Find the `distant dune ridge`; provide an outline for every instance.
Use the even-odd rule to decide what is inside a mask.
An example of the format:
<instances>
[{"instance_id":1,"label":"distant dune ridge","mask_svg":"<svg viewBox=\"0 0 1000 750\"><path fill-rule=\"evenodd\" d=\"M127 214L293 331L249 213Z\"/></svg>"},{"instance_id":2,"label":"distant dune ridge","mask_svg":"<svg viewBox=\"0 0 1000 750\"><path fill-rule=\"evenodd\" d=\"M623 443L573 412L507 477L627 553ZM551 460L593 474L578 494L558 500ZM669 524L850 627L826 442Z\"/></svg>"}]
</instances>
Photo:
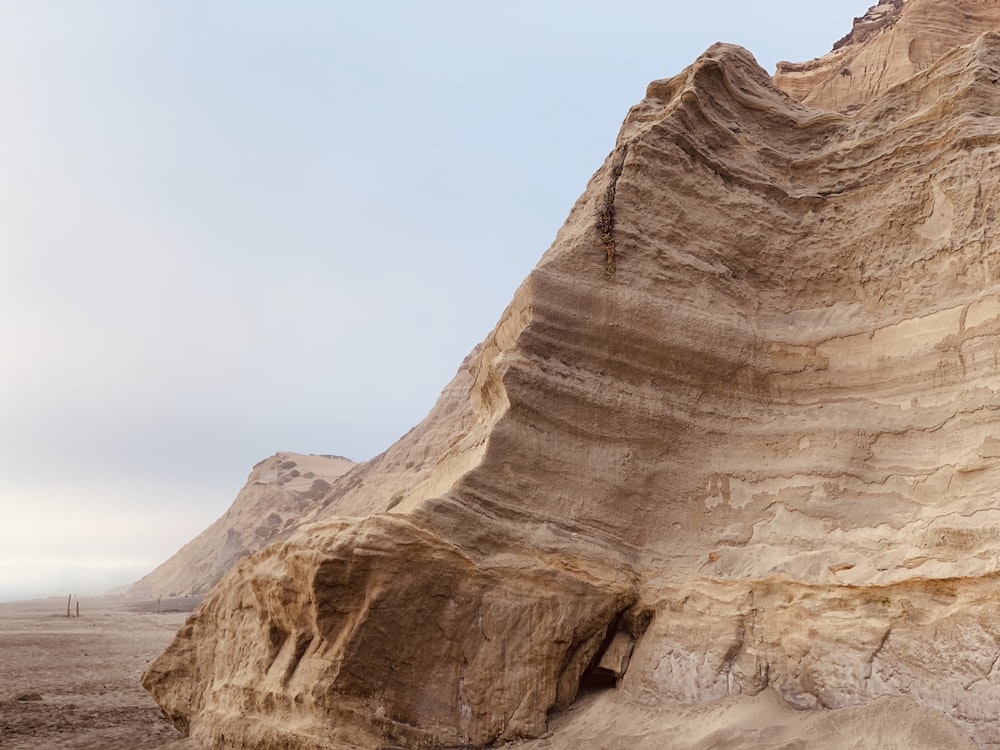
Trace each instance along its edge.
<instances>
[{"instance_id":1,"label":"distant dune ridge","mask_svg":"<svg viewBox=\"0 0 1000 750\"><path fill-rule=\"evenodd\" d=\"M487 339L470 354L427 418L381 456L347 470L258 535L279 541L238 560L144 676L144 684L177 727L213 748L285 749L478 747L512 740L538 750L753 747L1000 748L1000 277L1000 1L912 0L874 6L832 53L808 63L782 66L773 80L742 47L716 44L681 74L649 85L645 98L628 112L614 148ZM250 550L246 523L235 547Z\"/></svg>"},{"instance_id":2,"label":"distant dune ridge","mask_svg":"<svg viewBox=\"0 0 1000 750\"><path fill-rule=\"evenodd\" d=\"M445 388L428 416L386 451L370 461L357 464L341 456L278 453L256 464L240 492L224 515L162 565L127 589L128 596L167 596L203 594L241 559L273 542L285 540L301 526L323 518L339 516L366 516L400 504L405 499L411 503L440 491L440 485L428 481L440 453L454 440L453 429L474 421L468 395L470 386L469 365L479 348L468 356L452 382Z\"/></svg>"},{"instance_id":3,"label":"distant dune ridge","mask_svg":"<svg viewBox=\"0 0 1000 750\"><path fill-rule=\"evenodd\" d=\"M168 560L123 592L128 596L182 596L203 594L243 557L259 550L267 544L285 539L300 525L303 513L328 492L337 478L354 466L354 462L342 457L277 453L254 466L245 484L226 513Z\"/></svg>"}]
</instances>

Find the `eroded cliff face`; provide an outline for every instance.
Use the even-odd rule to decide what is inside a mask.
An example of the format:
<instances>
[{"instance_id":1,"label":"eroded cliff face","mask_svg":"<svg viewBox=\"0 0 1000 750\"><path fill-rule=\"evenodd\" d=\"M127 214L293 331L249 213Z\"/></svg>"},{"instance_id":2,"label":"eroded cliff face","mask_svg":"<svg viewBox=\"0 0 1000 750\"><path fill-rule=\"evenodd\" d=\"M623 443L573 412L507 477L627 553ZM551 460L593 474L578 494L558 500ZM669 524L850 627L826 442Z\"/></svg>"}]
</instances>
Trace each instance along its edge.
<instances>
[{"instance_id":1,"label":"eroded cliff face","mask_svg":"<svg viewBox=\"0 0 1000 750\"><path fill-rule=\"evenodd\" d=\"M477 461L483 440L481 432L489 425L475 420L471 403L469 362L477 356L478 348L463 363L426 418L383 453L369 461L357 463L340 456L277 453L253 466L246 483L227 510L219 519L169 559L127 589L127 596L202 595L240 560L270 544L288 539L299 527L327 517L362 517L407 503L404 508L441 491L458 474Z\"/></svg>"},{"instance_id":2,"label":"eroded cliff face","mask_svg":"<svg viewBox=\"0 0 1000 750\"><path fill-rule=\"evenodd\" d=\"M638 747L626 729L591 731L594 716L652 715L655 706L753 699L820 711L843 709L846 729L862 714L894 720L909 747L1000 747L1000 497L1000 336L1000 171L1000 34L988 32L848 115L805 107L787 94L740 48L718 44L676 78L654 82L625 120L618 142L494 331L469 359L427 424L324 500L315 523L244 561L219 584L143 680L172 719L213 748L462 747L543 735L550 720L592 688L587 709L535 747L568 748L599 735L606 747ZM400 483L406 490L388 513L376 511Z\"/></svg>"},{"instance_id":3,"label":"eroded cliff face","mask_svg":"<svg viewBox=\"0 0 1000 750\"><path fill-rule=\"evenodd\" d=\"M356 465L345 457L278 453L253 466L247 481L223 516L157 568L129 587L126 596L186 596L203 594L241 559L271 543L285 539L301 525L303 515L326 496L338 478Z\"/></svg>"},{"instance_id":4,"label":"eroded cliff face","mask_svg":"<svg viewBox=\"0 0 1000 750\"><path fill-rule=\"evenodd\" d=\"M778 62L774 81L798 100L813 107L838 111L854 110L931 65L955 47L973 42L980 34L1000 28L1000 1L988 0L889 0L871 7L865 15L856 19L851 32L837 43L832 51L823 57L801 63Z\"/></svg>"}]
</instances>

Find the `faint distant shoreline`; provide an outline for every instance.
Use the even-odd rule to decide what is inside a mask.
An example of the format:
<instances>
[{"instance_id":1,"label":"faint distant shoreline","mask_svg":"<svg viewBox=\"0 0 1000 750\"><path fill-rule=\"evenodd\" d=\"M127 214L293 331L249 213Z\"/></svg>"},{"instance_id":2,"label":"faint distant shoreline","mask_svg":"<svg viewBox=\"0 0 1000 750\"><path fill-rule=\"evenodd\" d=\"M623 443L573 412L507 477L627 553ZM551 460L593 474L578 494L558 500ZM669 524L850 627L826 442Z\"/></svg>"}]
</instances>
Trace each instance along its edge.
<instances>
[{"instance_id":1,"label":"faint distant shoreline","mask_svg":"<svg viewBox=\"0 0 1000 750\"><path fill-rule=\"evenodd\" d=\"M82 607L125 610L136 613L180 613L193 611L203 599L204 595L190 596L164 597L158 599L154 597L128 597L117 595L95 595L91 596L73 597L74 602L79 601ZM28 597L12 599L0 599L0 608L16 608L20 606L46 607L51 603L55 612L62 612L65 617L66 596L56 595L40 597Z\"/></svg>"}]
</instances>

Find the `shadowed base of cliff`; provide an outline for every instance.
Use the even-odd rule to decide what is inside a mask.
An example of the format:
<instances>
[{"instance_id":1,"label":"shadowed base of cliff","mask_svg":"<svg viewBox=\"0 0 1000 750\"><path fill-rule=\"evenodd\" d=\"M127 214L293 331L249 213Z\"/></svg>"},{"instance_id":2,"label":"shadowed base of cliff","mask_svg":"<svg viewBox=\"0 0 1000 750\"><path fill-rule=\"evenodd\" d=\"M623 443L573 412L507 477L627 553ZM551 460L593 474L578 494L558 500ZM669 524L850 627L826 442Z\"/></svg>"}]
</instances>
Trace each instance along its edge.
<instances>
[{"instance_id":1,"label":"shadowed base of cliff","mask_svg":"<svg viewBox=\"0 0 1000 750\"><path fill-rule=\"evenodd\" d=\"M11 750L46 748L66 750L205 750L201 744L176 732L138 683L138 675L147 662L159 653L188 614L182 611L155 611L155 604L109 599L82 600L80 618L66 618L62 599L0 604L0 747ZM828 711L806 711L789 708L770 688L754 697L739 696L697 706L674 704L645 705L625 698L621 692L599 686L582 694L567 711L551 715L546 738L513 746L528 750L558 750L587 747L614 750L653 750L667 746L693 750L746 747L769 748L970 748L974 745L944 716L904 698L882 698L865 707ZM164 600L160 610L173 609L173 603Z\"/></svg>"}]
</instances>

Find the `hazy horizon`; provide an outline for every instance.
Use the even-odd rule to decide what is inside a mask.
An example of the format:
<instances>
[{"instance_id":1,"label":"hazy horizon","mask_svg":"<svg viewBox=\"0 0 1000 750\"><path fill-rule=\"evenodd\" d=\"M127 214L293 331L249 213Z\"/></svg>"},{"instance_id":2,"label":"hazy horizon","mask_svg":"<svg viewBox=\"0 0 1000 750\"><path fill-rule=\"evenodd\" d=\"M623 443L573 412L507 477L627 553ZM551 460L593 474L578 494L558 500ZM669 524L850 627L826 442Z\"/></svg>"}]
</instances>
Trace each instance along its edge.
<instances>
[{"instance_id":1,"label":"hazy horizon","mask_svg":"<svg viewBox=\"0 0 1000 750\"><path fill-rule=\"evenodd\" d=\"M489 332L520 282L543 254L593 172L612 149L621 120L651 80L675 75L718 39L745 45L770 72L778 59L801 60L825 54L870 3L718 2L712 4L517 2L486 10L456 2L354 4L241 2L13 0L0 6L0 86L7 112L0 141L3 271L0 275L0 336L8 356L0 373L0 600L97 594L134 581L160 564L227 510L254 463L279 451L340 454L362 461L385 449L423 417L468 352Z\"/></svg>"}]
</instances>

